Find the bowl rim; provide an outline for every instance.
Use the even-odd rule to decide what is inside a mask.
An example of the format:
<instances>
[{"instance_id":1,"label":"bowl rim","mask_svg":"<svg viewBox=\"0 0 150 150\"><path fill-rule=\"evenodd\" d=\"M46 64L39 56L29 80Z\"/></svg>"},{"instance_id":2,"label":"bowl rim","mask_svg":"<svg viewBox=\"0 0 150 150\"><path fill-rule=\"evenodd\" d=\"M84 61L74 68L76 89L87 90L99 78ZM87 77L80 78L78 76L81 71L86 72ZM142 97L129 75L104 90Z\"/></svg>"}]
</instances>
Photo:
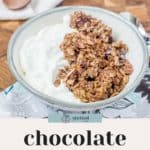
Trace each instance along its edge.
<instances>
[{"instance_id":1,"label":"bowl rim","mask_svg":"<svg viewBox=\"0 0 150 150\"><path fill-rule=\"evenodd\" d=\"M146 43L138 30L134 25L120 15L115 13L108 10L97 7L83 6L67 6L63 7L60 7L49 10L41 13L32 18L27 21L22 25L18 28L12 36L9 42L7 52L7 59L9 68L12 73L17 80L18 81L27 89L34 94L40 97L42 102L43 102L53 107L54 107L65 110L76 111L82 111L99 109L105 105L109 104L123 98L138 85L144 75L144 73L148 65L149 56L148 55L148 49L146 45ZM45 94L31 87L31 85L26 82L17 71L17 70L13 61L13 53L14 45L18 38L20 33L26 29L31 23L41 18L42 17L49 15L51 15L56 12L71 10L78 10L80 9L82 10L95 11L99 12L98 11L108 14L117 19L124 22L129 27L133 30L140 40L143 48L144 54L145 55L144 58L141 71L140 72L135 80L135 82L123 93L113 97L106 99L108 100L99 101L92 103L84 103L70 104L66 102L63 102Z\"/></svg>"}]
</instances>

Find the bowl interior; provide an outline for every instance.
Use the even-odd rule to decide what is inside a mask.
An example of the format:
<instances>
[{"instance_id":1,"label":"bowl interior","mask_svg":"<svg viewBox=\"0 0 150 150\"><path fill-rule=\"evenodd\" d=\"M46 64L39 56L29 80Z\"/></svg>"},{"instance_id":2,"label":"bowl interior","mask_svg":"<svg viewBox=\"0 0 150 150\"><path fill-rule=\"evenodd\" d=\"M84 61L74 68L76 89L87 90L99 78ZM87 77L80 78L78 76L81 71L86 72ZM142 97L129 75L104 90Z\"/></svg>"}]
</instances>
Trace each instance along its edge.
<instances>
[{"instance_id":1,"label":"bowl interior","mask_svg":"<svg viewBox=\"0 0 150 150\"><path fill-rule=\"evenodd\" d=\"M36 89L32 89L32 87L30 87L30 83L26 83L24 79L24 75L20 64L19 53L21 47L25 40L34 35L42 29L43 27L48 26L54 25L62 22L62 19L65 14L70 14L75 11L77 10L81 10L89 14L102 20L106 24L112 28L113 32L113 36L115 40L121 40L128 45L129 49L129 51L127 55L127 57L133 66L134 70L134 71L130 77L130 79L128 83L124 89L119 95L103 101L101 102L96 102L94 105L93 103L85 104L74 101L74 103L70 102L63 104L69 107L75 106L96 106L110 102L122 97L125 96L134 85L137 81L137 80L140 76L142 71L146 54L145 46L142 40L134 26L129 23L119 16L108 11L106 11L102 9L83 7L69 7L67 8L55 9L51 11L47 12L44 13L30 20L21 27L14 35L11 40L9 48L9 62L11 63L10 67L12 71L15 75L18 80L22 82L25 86L34 92L34 93L39 93L39 95L43 95L43 99L44 98L44 94L40 93L39 91L37 92ZM46 100L51 103L61 104L61 96L56 98L53 102L52 97L45 96Z\"/></svg>"}]
</instances>

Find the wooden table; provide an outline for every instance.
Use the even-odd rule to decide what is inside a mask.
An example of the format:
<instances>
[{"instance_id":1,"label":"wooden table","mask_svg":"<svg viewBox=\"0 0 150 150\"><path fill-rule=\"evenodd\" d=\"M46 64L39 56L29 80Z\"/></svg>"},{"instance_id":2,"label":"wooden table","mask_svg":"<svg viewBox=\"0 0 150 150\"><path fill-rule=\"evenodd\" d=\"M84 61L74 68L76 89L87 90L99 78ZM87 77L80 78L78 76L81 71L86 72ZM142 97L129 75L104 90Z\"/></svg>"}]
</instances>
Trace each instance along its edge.
<instances>
[{"instance_id":1,"label":"wooden table","mask_svg":"<svg viewBox=\"0 0 150 150\"><path fill-rule=\"evenodd\" d=\"M142 23L147 31L150 32L150 0L63 0L65 1L61 4L62 6L67 5L84 5L95 6L105 8L111 10L115 12L128 11L132 13L139 18ZM10 38L12 34L23 22L24 21L0 21L0 92L8 86L15 82L15 80L11 73L10 72L7 65L6 54L7 56L7 45Z\"/></svg>"}]
</instances>

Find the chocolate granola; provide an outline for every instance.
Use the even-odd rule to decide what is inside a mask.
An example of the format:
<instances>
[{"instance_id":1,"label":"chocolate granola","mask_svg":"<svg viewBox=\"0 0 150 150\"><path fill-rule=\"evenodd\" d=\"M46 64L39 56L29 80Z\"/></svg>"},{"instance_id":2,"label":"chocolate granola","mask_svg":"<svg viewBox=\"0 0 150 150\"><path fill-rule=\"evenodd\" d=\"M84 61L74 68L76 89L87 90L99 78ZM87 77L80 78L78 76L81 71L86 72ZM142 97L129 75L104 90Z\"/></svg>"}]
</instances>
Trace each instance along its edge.
<instances>
[{"instance_id":1,"label":"chocolate granola","mask_svg":"<svg viewBox=\"0 0 150 150\"><path fill-rule=\"evenodd\" d=\"M75 12L71 16L70 27L76 29L76 32L69 33L65 36L63 41L60 46L60 49L63 51L65 59L69 62L69 65L60 70L54 83L56 87L57 86L61 85L61 81L63 81L69 89L79 99L84 102L93 102L103 100L110 97L117 95L125 86L128 83L129 77L133 70L132 66L125 56L128 51L127 45L120 41L114 41L112 37L112 29L103 23L102 21L95 18L82 12Z\"/></svg>"}]
</instances>

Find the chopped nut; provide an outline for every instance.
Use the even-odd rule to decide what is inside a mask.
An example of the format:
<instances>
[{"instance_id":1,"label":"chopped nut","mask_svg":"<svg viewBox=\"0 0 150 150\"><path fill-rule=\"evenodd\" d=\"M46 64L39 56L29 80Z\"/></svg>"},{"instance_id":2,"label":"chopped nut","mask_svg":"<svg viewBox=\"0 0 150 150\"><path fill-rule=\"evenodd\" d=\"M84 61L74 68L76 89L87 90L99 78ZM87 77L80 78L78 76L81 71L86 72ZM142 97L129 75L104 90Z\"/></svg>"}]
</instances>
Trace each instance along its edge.
<instances>
[{"instance_id":1,"label":"chopped nut","mask_svg":"<svg viewBox=\"0 0 150 150\"><path fill-rule=\"evenodd\" d=\"M61 83L61 80L60 79L56 79L54 82L54 84L57 88Z\"/></svg>"}]
</instances>

